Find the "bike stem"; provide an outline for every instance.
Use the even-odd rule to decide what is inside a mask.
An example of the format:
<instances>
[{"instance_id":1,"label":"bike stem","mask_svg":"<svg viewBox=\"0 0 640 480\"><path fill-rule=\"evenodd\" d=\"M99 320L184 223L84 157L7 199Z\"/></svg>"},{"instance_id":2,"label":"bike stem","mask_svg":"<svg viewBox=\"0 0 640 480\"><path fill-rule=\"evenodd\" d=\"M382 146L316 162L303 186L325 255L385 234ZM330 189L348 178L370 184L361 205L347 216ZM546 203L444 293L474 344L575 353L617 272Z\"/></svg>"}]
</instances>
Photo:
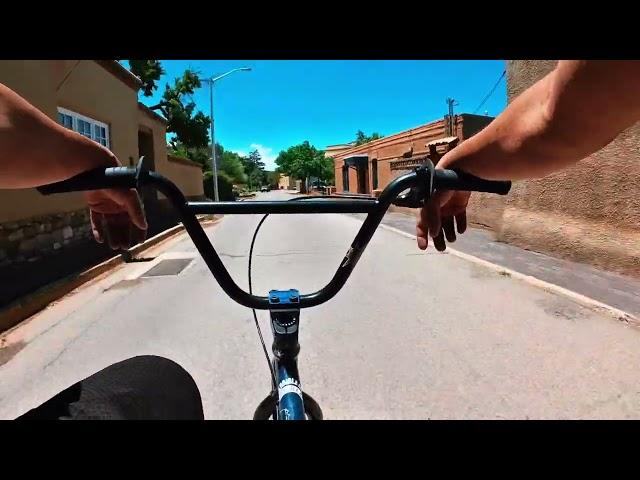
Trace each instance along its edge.
<instances>
[{"instance_id":1,"label":"bike stem","mask_svg":"<svg viewBox=\"0 0 640 480\"><path fill-rule=\"evenodd\" d=\"M300 347L298 338L300 313L299 304L300 296L298 290L293 289L285 291L272 290L269 292L270 316L273 339L272 349L274 356L274 369L276 377L274 388L278 395L278 408L277 415L278 419L305 419L305 413L302 390L297 365L297 357L300 351Z\"/></svg>"}]
</instances>

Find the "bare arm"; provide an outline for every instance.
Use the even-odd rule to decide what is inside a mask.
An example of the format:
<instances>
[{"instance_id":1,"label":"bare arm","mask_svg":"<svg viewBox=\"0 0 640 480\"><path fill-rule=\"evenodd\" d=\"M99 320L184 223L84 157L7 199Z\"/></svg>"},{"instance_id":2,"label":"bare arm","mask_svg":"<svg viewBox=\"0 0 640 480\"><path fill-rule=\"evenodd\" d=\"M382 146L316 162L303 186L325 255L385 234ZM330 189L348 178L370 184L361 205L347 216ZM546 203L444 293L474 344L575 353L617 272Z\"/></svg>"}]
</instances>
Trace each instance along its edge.
<instances>
[{"instance_id":1,"label":"bare arm","mask_svg":"<svg viewBox=\"0 0 640 480\"><path fill-rule=\"evenodd\" d=\"M436 168L456 168L486 179L497 180L514 180L541 177L572 165L605 146L624 130L640 120L640 61L560 61L555 69L520 95L486 128L445 155ZM455 241L454 217L459 234L466 230L466 209L469 193L436 192L426 207L421 209L416 228L418 247L423 249L427 248L428 236L433 237L436 248L441 251L446 249L445 241Z\"/></svg>"},{"instance_id":2,"label":"bare arm","mask_svg":"<svg viewBox=\"0 0 640 480\"><path fill-rule=\"evenodd\" d=\"M118 166L118 160L108 149L89 139L58 124L7 87L0 83L0 188L23 188L32 187L65 179L89 169L103 165L108 166Z\"/></svg>"},{"instance_id":3,"label":"bare arm","mask_svg":"<svg viewBox=\"0 0 640 480\"><path fill-rule=\"evenodd\" d=\"M487 179L504 179L514 180L543 176L573 164L608 144L622 131L640 120L640 61L560 61L554 70L515 99L501 115L482 131L443 157L439 166L443 168L458 168Z\"/></svg>"},{"instance_id":4,"label":"bare arm","mask_svg":"<svg viewBox=\"0 0 640 480\"><path fill-rule=\"evenodd\" d=\"M66 179L87 170L103 166L118 166L119 162L114 154L101 145L58 124L7 87L0 83L0 189L29 188ZM86 192L85 197L90 209L93 234L99 242L107 241L113 249L124 248L143 240L146 233L147 225L140 201L135 190L110 189Z\"/></svg>"}]
</instances>

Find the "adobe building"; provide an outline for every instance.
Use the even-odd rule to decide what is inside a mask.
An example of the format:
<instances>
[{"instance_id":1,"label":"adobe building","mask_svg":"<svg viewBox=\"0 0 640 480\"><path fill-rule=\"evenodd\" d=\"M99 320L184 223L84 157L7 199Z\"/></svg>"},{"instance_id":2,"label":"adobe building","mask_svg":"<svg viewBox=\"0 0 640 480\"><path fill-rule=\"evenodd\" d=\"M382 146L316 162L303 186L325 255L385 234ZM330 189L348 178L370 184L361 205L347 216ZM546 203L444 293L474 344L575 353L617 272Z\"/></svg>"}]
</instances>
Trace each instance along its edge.
<instances>
[{"instance_id":1,"label":"adobe building","mask_svg":"<svg viewBox=\"0 0 640 480\"><path fill-rule=\"evenodd\" d=\"M168 155L166 141L167 120L138 102L139 79L115 60L0 60L0 82L16 92L55 121L109 148L124 165L134 165L140 156L145 156L147 166L171 179L191 199L203 199L202 168L194 162ZM115 253L95 242L90 229L87 204L81 193L69 193L44 197L35 189L0 190L0 306L23 293ZM176 219L165 198L152 189L142 192L151 235L175 223Z\"/></svg>"},{"instance_id":2,"label":"adobe building","mask_svg":"<svg viewBox=\"0 0 640 480\"><path fill-rule=\"evenodd\" d=\"M477 213L482 204L492 212L485 218L497 232L499 239L524 247L629 274L640 276L640 123L636 123L618 136L613 142L569 169L537 180L515 182L511 192L507 197L495 198L486 203L486 196L476 195L474 200ZM555 67L557 61L509 60L507 64L507 92L509 102Z\"/></svg>"},{"instance_id":3,"label":"adobe building","mask_svg":"<svg viewBox=\"0 0 640 480\"><path fill-rule=\"evenodd\" d=\"M429 158L435 163L449 149L478 132L492 121L493 117L468 114L460 114L438 120L358 146L353 144L331 145L326 148L325 155L334 159L336 193L372 195L381 190L394 178L409 171Z\"/></svg>"}]
</instances>

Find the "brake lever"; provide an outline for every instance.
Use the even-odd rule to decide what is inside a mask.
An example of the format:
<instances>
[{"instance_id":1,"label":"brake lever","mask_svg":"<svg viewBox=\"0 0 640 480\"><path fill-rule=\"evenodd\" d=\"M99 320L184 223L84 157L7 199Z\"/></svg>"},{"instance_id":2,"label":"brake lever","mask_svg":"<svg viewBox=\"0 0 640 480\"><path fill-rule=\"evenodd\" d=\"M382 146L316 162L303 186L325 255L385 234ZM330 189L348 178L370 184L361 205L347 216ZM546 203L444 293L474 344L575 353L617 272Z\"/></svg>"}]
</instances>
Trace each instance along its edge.
<instances>
[{"instance_id":1,"label":"brake lever","mask_svg":"<svg viewBox=\"0 0 640 480\"><path fill-rule=\"evenodd\" d=\"M144 175L148 175L148 170L145 169L146 166L144 161L145 157L141 156L139 160L135 170L135 174L136 184L135 188L139 193L141 187L144 180Z\"/></svg>"},{"instance_id":2,"label":"brake lever","mask_svg":"<svg viewBox=\"0 0 640 480\"><path fill-rule=\"evenodd\" d=\"M426 162L414 169L416 176L416 185L410 188L406 193L400 195L391 203L396 206L411 208L422 208L429 199L433 191L433 179L435 167L429 159Z\"/></svg>"}]
</instances>

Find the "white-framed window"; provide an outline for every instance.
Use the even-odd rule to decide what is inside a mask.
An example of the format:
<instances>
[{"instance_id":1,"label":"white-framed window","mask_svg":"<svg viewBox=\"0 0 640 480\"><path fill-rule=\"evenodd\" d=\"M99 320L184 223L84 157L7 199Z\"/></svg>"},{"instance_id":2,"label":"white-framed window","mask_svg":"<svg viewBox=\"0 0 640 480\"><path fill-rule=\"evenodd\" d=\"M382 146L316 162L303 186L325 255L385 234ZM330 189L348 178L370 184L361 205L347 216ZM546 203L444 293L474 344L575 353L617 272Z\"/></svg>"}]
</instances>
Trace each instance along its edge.
<instances>
[{"instance_id":1,"label":"white-framed window","mask_svg":"<svg viewBox=\"0 0 640 480\"><path fill-rule=\"evenodd\" d=\"M109 126L104 123L66 109L58 107L58 122L65 127L77 132L99 143L108 148L110 148L109 134Z\"/></svg>"}]
</instances>

